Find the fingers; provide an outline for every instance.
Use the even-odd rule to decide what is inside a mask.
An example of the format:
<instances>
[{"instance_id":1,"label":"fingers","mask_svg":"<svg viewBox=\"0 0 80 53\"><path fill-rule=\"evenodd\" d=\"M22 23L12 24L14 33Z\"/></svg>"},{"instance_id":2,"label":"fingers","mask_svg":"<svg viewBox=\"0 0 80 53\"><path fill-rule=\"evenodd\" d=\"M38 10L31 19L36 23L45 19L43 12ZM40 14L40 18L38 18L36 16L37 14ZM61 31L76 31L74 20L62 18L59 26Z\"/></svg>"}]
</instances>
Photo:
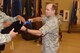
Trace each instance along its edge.
<instances>
[{"instance_id":1,"label":"fingers","mask_svg":"<svg viewBox=\"0 0 80 53\"><path fill-rule=\"evenodd\" d=\"M18 33L19 32L14 32L14 28L9 32L11 33L9 33L12 38L16 36Z\"/></svg>"},{"instance_id":2,"label":"fingers","mask_svg":"<svg viewBox=\"0 0 80 53\"><path fill-rule=\"evenodd\" d=\"M19 32L15 32L15 35L19 34L17 33Z\"/></svg>"},{"instance_id":3,"label":"fingers","mask_svg":"<svg viewBox=\"0 0 80 53\"><path fill-rule=\"evenodd\" d=\"M10 31L14 31L14 27L13 29Z\"/></svg>"},{"instance_id":4,"label":"fingers","mask_svg":"<svg viewBox=\"0 0 80 53\"><path fill-rule=\"evenodd\" d=\"M33 20L31 19L29 19L27 20L33 22Z\"/></svg>"},{"instance_id":5,"label":"fingers","mask_svg":"<svg viewBox=\"0 0 80 53\"><path fill-rule=\"evenodd\" d=\"M22 26L20 30L25 31L27 28L24 26Z\"/></svg>"},{"instance_id":6,"label":"fingers","mask_svg":"<svg viewBox=\"0 0 80 53\"><path fill-rule=\"evenodd\" d=\"M19 15L18 16L18 20L19 20L21 24L22 21L25 25L26 20L24 19L25 18Z\"/></svg>"},{"instance_id":7,"label":"fingers","mask_svg":"<svg viewBox=\"0 0 80 53\"><path fill-rule=\"evenodd\" d=\"M21 25L21 20L19 22Z\"/></svg>"},{"instance_id":8,"label":"fingers","mask_svg":"<svg viewBox=\"0 0 80 53\"><path fill-rule=\"evenodd\" d=\"M14 32L14 28L10 31L13 32L16 34L18 34L18 32Z\"/></svg>"},{"instance_id":9,"label":"fingers","mask_svg":"<svg viewBox=\"0 0 80 53\"><path fill-rule=\"evenodd\" d=\"M20 30L23 30L24 28L24 26L22 26Z\"/></svg>"}]
</instances>

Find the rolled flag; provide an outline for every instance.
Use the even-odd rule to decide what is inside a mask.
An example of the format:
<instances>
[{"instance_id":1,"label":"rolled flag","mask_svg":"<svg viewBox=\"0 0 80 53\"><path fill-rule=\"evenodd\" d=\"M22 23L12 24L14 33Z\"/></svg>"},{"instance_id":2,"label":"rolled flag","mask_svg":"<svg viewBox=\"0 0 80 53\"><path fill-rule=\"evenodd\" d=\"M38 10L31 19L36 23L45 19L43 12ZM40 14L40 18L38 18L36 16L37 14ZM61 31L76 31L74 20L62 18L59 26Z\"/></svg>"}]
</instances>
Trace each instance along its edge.
<instances>
[{"instance_id":1,"label":"rolled flag","mask_svg":"<svg viewBox=\"0 0 80 53\"><path fill-rule=\"evenodd\" d=\"M32 22L30 21L26 21L26 25L29 25L32 30Z\"/></svg>"}]
</instances>

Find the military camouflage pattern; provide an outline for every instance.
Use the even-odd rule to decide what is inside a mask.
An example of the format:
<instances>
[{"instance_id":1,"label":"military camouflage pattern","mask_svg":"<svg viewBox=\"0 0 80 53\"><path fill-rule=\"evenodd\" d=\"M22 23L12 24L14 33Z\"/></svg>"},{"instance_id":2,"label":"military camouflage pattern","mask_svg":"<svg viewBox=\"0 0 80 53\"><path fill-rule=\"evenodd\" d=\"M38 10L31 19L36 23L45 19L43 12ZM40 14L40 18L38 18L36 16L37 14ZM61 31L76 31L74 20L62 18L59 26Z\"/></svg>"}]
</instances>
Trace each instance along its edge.
<instances>
[{"instance_id":1,"label":"military camouflage pattern","mask_svg":"<svg viewBox=\"0 0 80 53\"><path fill-rule=\"evenodd\" d=\"M1 34L1 30L3 29L3 23L4 23L9 20L13 22L18 20L18 18L16 17L13 18L13 17L8 16L4 13L1 11L0 12L0 44L3 44L10 41L11 39L10 34Z\"/></svg>"},{"instance_id":2,"label":"military camouflage pattern","mask_svg":"<svg viewBox=\"0 0 80 53\"><path fill-rule=\"evenodd\" d=\"M42 18L44 20L42 22L45 24L39 29L41 30L43 34L42 35L42 45L43 43L42 48L42 53L57 53L59 45L58 39L59 37L58 38L59 34L58 36L59 30L59 22L57 16L52 16L54 17L50 17L48 18L46 17Z\"/></svg>"}]
</instances>

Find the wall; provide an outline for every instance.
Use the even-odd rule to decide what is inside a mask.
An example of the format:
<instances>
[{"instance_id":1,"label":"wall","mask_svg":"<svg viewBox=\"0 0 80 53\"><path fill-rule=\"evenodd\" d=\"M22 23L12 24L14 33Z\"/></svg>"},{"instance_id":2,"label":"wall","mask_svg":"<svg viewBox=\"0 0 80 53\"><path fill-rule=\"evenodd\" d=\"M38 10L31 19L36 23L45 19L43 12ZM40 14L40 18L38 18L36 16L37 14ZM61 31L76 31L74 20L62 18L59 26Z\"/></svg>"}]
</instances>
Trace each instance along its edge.
<instances>
[{"instance_id":1,"label":"wall","mask_svg":"<svg viewBox=\"0 0 80 53\"><path fill-rule=\"evenodd\" d=\"M3 0L0 0L0 9L2 9L2 3L3 5L2 1Z\"/></svg>"},{"instance_id":2,"label":"wall","mask_svg":"<svg viewBox=\"0 0 80 53\"><path fill-rule=\"evenodd\" d=\"M42 0L42 13L45 14L45 9L46 3L50 3L48 2L53 3L58 3L58 12L61 10L69 10L69 18L71 13L72 8L72 4L73 0ZM68 23L70 22L66 21L68 22L63 21L62 24L62 29L63 31L67 31L68 29ZM80 1L80 0L77 0L79 1ZM79 16L80 18L80 15Z\"/></svg>"},{"instance_id":3,"label":"wall","mask_svg":"<svg viewBox=\"0 0 80 53\"><path fill-rule=\"evenodd\" d=\"M0 0L0 4L2 1L3 0Z\"/></svg>"}]
</instances>

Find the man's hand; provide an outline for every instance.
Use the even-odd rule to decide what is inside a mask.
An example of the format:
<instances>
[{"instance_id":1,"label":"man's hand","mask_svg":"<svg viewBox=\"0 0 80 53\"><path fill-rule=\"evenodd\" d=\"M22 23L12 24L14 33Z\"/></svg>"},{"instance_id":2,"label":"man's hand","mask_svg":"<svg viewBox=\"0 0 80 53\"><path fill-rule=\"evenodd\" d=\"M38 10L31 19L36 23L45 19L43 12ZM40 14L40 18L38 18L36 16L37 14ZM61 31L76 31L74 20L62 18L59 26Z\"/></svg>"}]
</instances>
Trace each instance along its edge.
<instances>
[{"instance_id":1,"label":"man's hand","mask_svg":"<svg viewBox=\"0 0 80 53\"><path fill-rule=\"evenodd\" d=\"M27 20L33 22L38 22L42 21L42 18L40 17L34 17L36 18L31 18Z\"/></svg>"},{"instance_id":2,"label":"man's hand","mask_svg":"<svg viewBox=\"0 0 80 53\"><path fill-rule=\"evenodd\" d=\"M12 38L16 36L18 33L16 32L14 32L14 28L9 32L11 33L9 33Z\"/></svg>"},{"instance_id":3,"label":"man's hand","mask_svg":"<svg viewBox=\"0 0 80 53\"><path fill-rule=\"evenodd\" d=\"M33 22L33 19L29 19L27 20Z\"/></svg>"},{"instance_id":4,"label":"man's hand","mask_svg":"<svg viewBox=\"0 0 80 53\"><path fill-rule=\"evenodd\" d=\"M24 26L22 26L20 30L25 31L27 28Z\"/></svg>"},{"instance_id":5,"label":"man's hand","mask_svg":"<svg viewBox=\"0 0 80 53\"><path fill-rule=\"evenodd\" d=\"M3 23L3 28L9 27L12 23L9 19L7 22Z\"/></svg>"},{"instance_id":6,"label":"man's hand","mask_svg":"<svg viewBox=\"0 0 80 53\"><path fill-rule=\"evenodd\" d=\"M24 23L25 25L26 21L27 20L23 19L25 18L19 15L17 16L19 21Z\"/></svg>"}]
</instances>

